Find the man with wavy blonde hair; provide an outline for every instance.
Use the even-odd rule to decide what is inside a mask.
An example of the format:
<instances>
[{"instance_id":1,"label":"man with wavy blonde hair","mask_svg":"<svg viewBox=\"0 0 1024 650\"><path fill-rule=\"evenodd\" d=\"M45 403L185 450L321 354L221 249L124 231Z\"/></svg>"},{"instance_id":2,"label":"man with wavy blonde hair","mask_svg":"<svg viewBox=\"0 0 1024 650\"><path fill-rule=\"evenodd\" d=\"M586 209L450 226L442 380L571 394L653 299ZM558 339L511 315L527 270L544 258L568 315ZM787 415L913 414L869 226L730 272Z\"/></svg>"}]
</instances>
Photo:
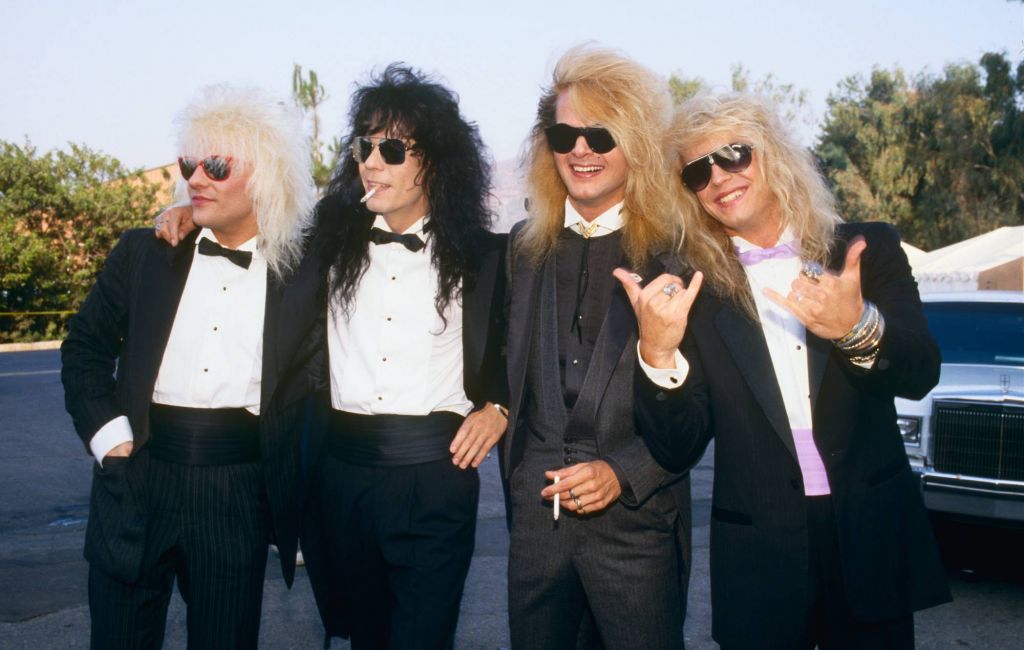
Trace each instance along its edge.
<instances>
[{"instance_id":1,"label":"man with wavy blonde hair","mask_svg":"<svg viewBox=\"0 0 1024 650\"><path fill-rule=\"evenodd\" d=\"M711 534L711 575L713 638L726 648L914 648L913 611L948 601L949 593L915 475L910 468L897 425L893 397L921 398L937 382L941 358L925 321L918 292L895 229L883 223L841 224L828 189L811 156L782 126L773 107L756 97L701 95L679 106L674 131L684 204L688 204L687 260L707 273L707 287L690 312L662 327L664 350L674 350L681 338L688 369L682 387L667 394L662 422L647 439L653 454L669 469L683 469L698 461L711 437L715 439ZM690 404L683 417L667 408L674 402ZM649 314L640 309L641 327Z\"/></svg>"},{"instance_id":2,"label":"man with wavy blonde hair","mask_svg":"<svg viewBox=\"0 0 1024 650\"><path fill-rule=\"evenodd\" d=\"M689 478L662 470L644 443L648 419L641 406L677 382L676 371L655 369L644 354L645 344L626 294L612 272L625 265L651 280L642 294L666 309L691 303L700 281L684 292L680 278L662 273L671 262L679 234L666 139L669 105L665 81L616 52L585 46L568 51L557 63L551 85L541 98L529 145L530 219L513 228L510 246L511 306L507 352L511 396L509 430L504 440L502 469L509 486L511 517L509 599L512 648L573 648L582 621L592 613L596 636L606 648L682 648L689 559Z\"/></svg>"},{"instance_id":3,"label":"man with wavy blonde hair","mask_svg":"<svg viewBox=\"0 0 1024 650\"><path fill-rule=\"evenodd\" d=\"M173 249L145 228L124 232L79 313L71 320L62 353L66 406L86 447L96 457L85 552L90 564L89 593L93 648L160 647L175 578L188 608L189 648L254 648L257 644L267 551L271 538L281 547L282 571L289 586L293 578L298 525L300 449L304 399L317 386L317 351L312 324L288 316L316 296L317 279L294 275L315 201L308 147L298 114L256 91L219 87L208 88L179 118L179 166L198 228Z\"/></svg>"}]
</instances>

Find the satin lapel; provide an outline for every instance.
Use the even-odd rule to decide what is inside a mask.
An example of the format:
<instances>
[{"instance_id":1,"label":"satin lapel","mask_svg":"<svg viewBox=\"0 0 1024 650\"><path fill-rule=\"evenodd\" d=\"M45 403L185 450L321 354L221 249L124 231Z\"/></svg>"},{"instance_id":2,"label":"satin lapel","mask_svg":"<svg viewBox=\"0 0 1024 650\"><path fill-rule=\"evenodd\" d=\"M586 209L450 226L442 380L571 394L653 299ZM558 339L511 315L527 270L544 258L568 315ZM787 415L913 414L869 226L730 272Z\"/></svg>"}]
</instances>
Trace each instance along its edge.
<instances>
[{"instance_id":1,"label":"satin lapel","mask_svg":"<svg viewBox=\"0 0 1024 650\"><path fill-rule=\"evenodd\" d=\"M283 313L281 307L284 288L279 280L268 269L265 305L262 350L261 393L261 410L265 409L275 389L282 370L278 356L280 351L278 345L283 337L280 328L283 324L279 316Z\"/></svg>"},{"instance_id":2,"label":"satin lapel","mask_svg":"<svg viewBox=\"0 0 1024 650\"><path fill-rule=\"evenodd\" d=\"M811 407L813 413L819 395L825 372L833 347L831 342L820 338L807 331L806 338L808 353L808 366ZM829 268L836 272L841 272L847 249L847 242L840 237L834 243L830 261Z\"/></svg>"},{"instance_id":3,"label":"satin lapel","mask_svg":"<svg viewBox=\"0 0 1024 650\"><path fill-rule=\"evenodd\" d=\"M141 344L133 347L135 370L133 377L133 403L149 406L158 373L195 252L196 231L191 237L187 237L176 247L168 247L146 257L143 267L138 269L141 285L137 295L138 304L133 307L132 316L136 322L133 330L143 335ZM149 423L147 418L139 418L138 421ZM144 434L148 439L148 429Z\"/></svg>"},{"instance_id":4,"label":"satin lapel","mask_svg":"<svg viewBox=\"0 0 1024 650\"><path fill-rule=\"evenodd\" d=\"M713 323L729 351L738 370L771 424L782 441L796 460L797 454L784 403L763 332L760 326L750 320L728 301L713 318Z\"/></svg>"},{"instance_id":5,"label":"satin lapel","mask_svg":"<svg viewBox=\"0 0 1024 650\"><path fill-rule=\"evenodd\" d=\"M606 313L588 370L566 431L566 437L579 437L585 431L593 431L599 406L622 356L628 341L632 340L637 330L634 312L624 289L616 282L607 313Z\"/></svg>"},{"instance_id":6,"label":"satin lapel","mask_svg":"<svg viewBox=\"0 0 1024 650\"><path fill-rule=\"evenodd\" d=\"M810 396L812 413L817 402L826 368L831 354L832 346L831 342L820 338L807 331L806 340L808 352L808 365Z\"/></svg>"},{"instance_id":7,"label":"satin lapel","mask_svg":"<svg viewBox=\"0 0 1024 650\"><path fill-rule=\"evenodd\" d=\"M493 293L500 255L495 251L487 254L481 259L476 280L472 289L463 293L463 330L462 335L464 359L464 367L466 371L465 382L470 383L479 377L490 329L491 306L493 299Z\"/></svg>"},{"instance_id":8,"label":"satin lapel","mask_svg":"<svg viewBox=\"0 0 1024 650\"><path fill-rule=\"evenodd\" d=\"M264 354L261 398L265 404L270 400L282 375L289 370L288 365L295 359L304 337L318 334L312 331L314 322L324 307L319 301L324 299L319 293L319 267L309 252L298 270L284 283L272 280L268 273L267 298L264 326Z\"/></svg>"}]
</instances>

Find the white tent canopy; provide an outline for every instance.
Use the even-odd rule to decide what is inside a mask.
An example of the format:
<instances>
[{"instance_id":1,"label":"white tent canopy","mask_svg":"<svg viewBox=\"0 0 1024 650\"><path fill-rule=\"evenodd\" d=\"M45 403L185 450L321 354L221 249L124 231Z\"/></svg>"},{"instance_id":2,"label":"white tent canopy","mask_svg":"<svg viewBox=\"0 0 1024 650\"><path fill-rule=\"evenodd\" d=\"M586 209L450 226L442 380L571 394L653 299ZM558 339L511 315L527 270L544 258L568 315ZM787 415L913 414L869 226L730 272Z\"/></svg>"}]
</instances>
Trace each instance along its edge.
<instances>
[{"instance_id":1,"label":"white tent canopy","mask_svg":"<svg viewBox=\"0 0 1024 650\"><path fill-rule=\"evenodd\" d=\"M1024 226L1000 227L988 233L927 253L917 260L911 259L913 272L922 293L992 289L1021 290L1024 286Z\"/></svg>"}]
</instances>

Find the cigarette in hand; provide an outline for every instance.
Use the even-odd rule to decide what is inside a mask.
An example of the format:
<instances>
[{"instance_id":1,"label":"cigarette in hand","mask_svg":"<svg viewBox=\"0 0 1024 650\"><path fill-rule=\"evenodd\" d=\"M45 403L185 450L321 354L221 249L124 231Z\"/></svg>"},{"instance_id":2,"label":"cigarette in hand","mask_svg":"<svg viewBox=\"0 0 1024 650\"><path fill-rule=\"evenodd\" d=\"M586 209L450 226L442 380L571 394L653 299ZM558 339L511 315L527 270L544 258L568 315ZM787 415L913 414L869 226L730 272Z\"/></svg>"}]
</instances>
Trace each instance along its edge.
<instances>
[{"instance_id":1,"label":"cigarette in hand","mask_svg":"<svg viewBox=\"0 0 1024 650\"><path fill-rule=\"evenodd\" d=\"M360 200L360 203L366 203L369 199L373 197L380 185L375 185L370 189L366 193Z\"/></svg>"},{"instance_id":2,"label":"cigarette in hand","mask_svg":"<svg viewBox=\"0 0 1024 650\"><path fill-rule=\"evenodd\" d=\"M556 522L559 518L560 508L560 493L556 492L554 496L553 503L553 518ZM560 480L559 476L555 476L553 480L554 484L558 484Z\"/></svg>"}]
</instances>

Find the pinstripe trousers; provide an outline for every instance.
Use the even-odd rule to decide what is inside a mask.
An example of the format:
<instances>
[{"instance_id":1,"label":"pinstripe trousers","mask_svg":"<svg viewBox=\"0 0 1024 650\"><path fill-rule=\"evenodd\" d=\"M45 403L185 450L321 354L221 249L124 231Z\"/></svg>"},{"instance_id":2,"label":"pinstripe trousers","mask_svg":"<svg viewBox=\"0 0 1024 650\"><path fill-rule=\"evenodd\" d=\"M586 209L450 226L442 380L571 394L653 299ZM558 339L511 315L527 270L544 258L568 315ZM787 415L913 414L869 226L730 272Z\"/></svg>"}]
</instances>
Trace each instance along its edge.
<instances>
[{"instance_id":1,"label":"pinstripe trousers","mask_svg":"<svg viewBox=\"0 0 1024 650\"><path fill-rule=\"evenodd\" d=\"M557 650L576 647L581 624L589 611L599 639L589 641L609 650L681 650L684 646L682 627L686 605L680 575L686 565L677 550L676 536L682 534L675 501L667 489L655 494L638 508L627 508L617 501L601 512L580 517L564 510L558 521L553 521L552 504L539 498L542 488L548 484L543 472L564 465L560 448L528 451L523 461L513 472L509 484L512 506L510 550L508 574L510 632L512 650ZM594 460L593 441L575 442L579 462ZM544 445L531 440L528 445Z\"/></svg>"},{"instance_id":2,"label":"pinstripe trousers","mask_svg":"<svg viewBox=\"0 0 1024 650\"><path fill-rule=\"evenodd\" d=\"M132 584L124 584L91 565L89 577L89 601L92 625L91 644L94 649L161 648L163 640L167 611L175 580L187 607L188 647L193 650L205 648L255 648L257 644L270 528L269 514L259 462L219 466L199 466L170 463L151 458L145 449L127 462L144 464L131 469L144 476L142 501L147 521L142 577Z\"/></svg>"}]
</instances>

